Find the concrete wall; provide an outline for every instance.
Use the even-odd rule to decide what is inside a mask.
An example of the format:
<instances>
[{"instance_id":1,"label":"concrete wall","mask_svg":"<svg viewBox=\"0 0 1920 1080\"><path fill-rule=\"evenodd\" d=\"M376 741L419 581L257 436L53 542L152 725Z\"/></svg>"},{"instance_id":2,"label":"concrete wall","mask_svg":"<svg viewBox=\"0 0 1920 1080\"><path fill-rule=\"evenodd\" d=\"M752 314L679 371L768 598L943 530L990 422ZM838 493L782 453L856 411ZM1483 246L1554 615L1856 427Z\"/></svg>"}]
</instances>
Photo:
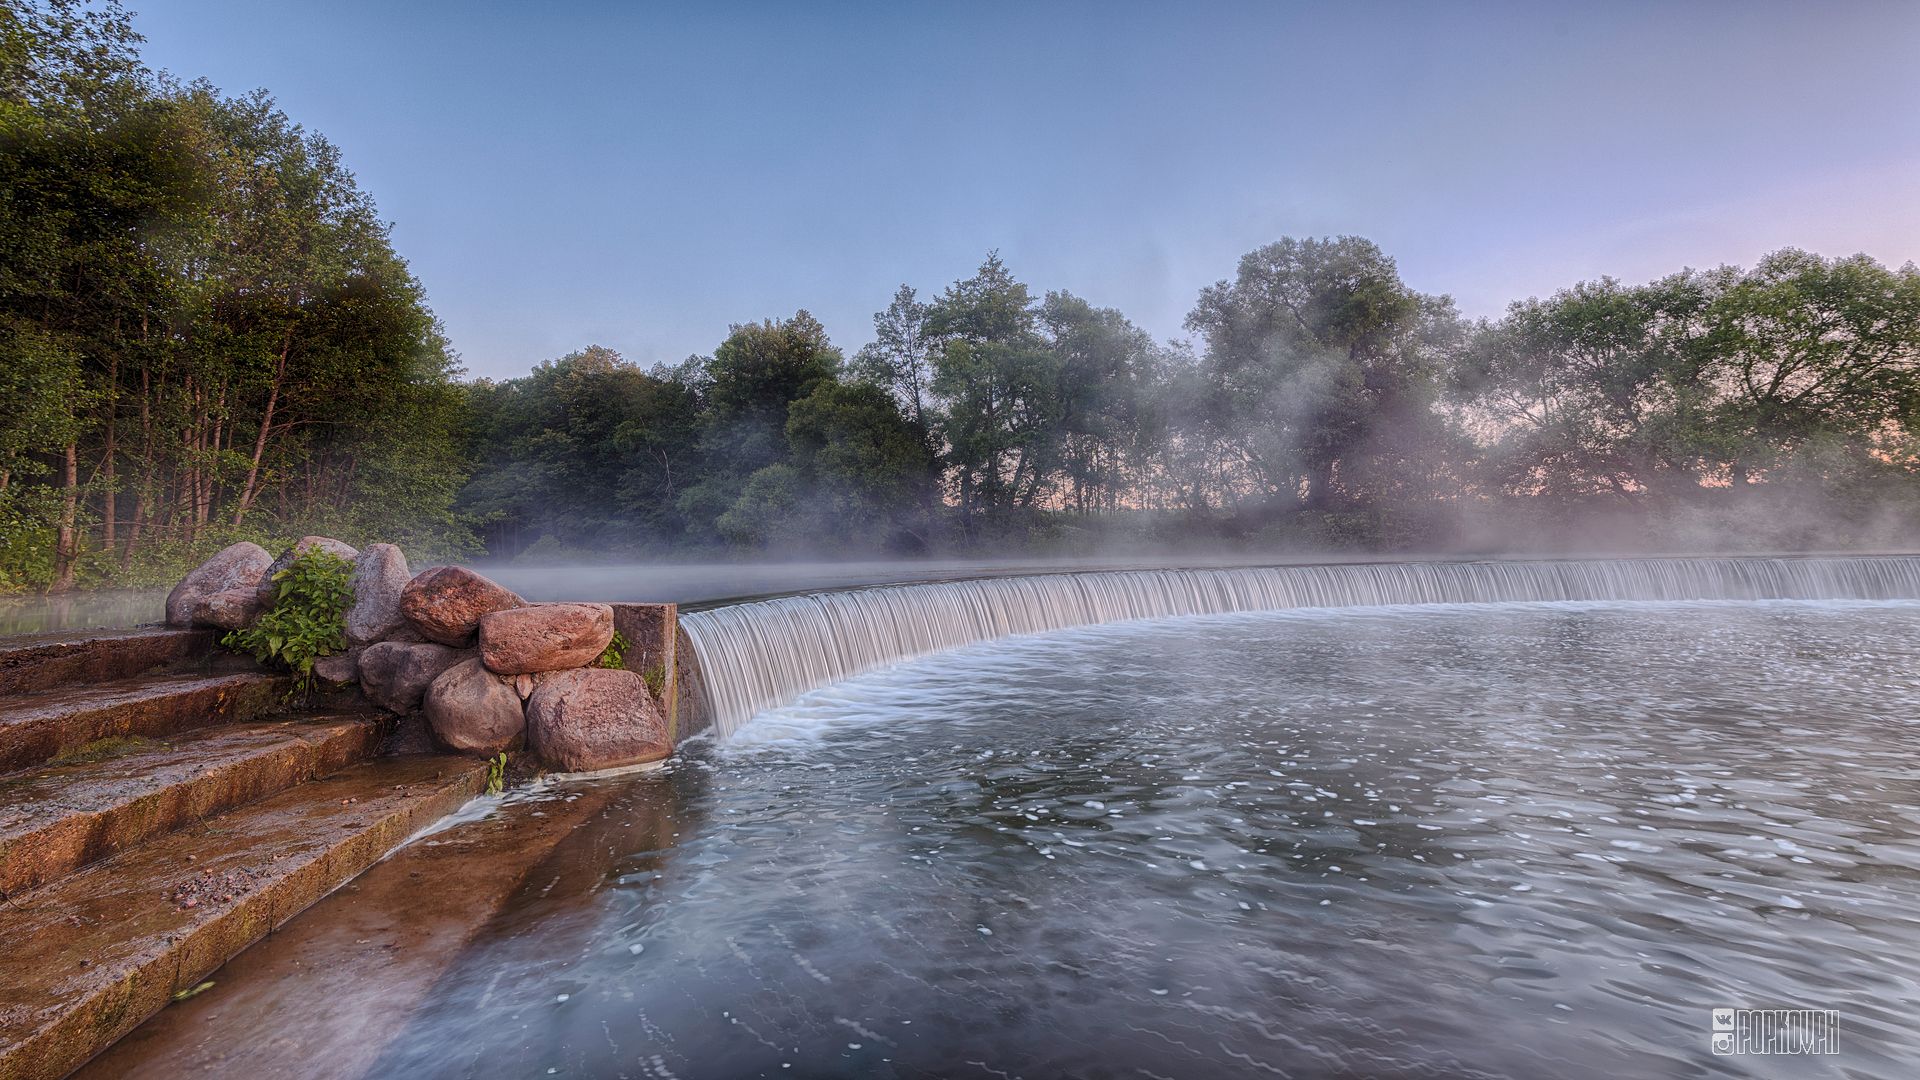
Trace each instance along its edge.
<instances>
[{"instance_id":1,"label":"concrete wall","mask_svg":"<svg viewBox=\"0 0 1920 1080\"><path fill-rule=\"evenodd\" d=\"M624 666L651 679L650 672L658 671L661 680L658 701L674 744L705 728L704 712L697 707L698 681L693 672L693 652L678 629L676 604L616 603L612 605L615 630L630 642Z\"/></svg>"}]
</instances>

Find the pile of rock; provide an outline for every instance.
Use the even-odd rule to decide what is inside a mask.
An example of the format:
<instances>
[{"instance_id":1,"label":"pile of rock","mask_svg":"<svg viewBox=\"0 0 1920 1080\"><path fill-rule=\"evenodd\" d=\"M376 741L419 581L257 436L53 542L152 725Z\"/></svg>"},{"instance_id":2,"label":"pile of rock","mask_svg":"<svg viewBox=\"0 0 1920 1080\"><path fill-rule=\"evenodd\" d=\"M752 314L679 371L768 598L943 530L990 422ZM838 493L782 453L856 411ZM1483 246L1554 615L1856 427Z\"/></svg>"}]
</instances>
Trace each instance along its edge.
<instances>
[{"instance_id":1,"label":"pile of rock","mask_svg":"<svg viewBox=\"0 0 1920 1080\"><path fill-rule=\"evenodd\" d=\"M631 671L593 666L614 637L614 609L601 603L529 603L496 583L464 567L436 566L411 576L404 556L395 545L375 544L362 551L324 537L305 537L276 560L256 544L240 543L223 550L189 574L167 599L168 623L237 629L251 624L273 600L272 575L303 551L317 547L353 561L354 602L346 619L347 651L316 661L315 674L334 683L356 683L371 702L398 715L422 711L437 740L453 750L488 755L527 746L553 767L580 772L659 760L672 752L667 724L643 678Z\"/></svg>"}]
</instances>

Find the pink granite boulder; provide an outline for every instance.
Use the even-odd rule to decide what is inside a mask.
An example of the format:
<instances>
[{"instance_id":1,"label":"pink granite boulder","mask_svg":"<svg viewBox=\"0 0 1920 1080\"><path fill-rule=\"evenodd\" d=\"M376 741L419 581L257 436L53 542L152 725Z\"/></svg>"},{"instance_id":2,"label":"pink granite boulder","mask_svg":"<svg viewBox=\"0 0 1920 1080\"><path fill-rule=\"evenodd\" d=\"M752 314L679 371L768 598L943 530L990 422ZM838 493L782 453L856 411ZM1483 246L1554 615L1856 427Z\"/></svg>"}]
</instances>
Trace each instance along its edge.
<instances>
[{"instance_id":1,"label":"pink granite boulder","mask_svg":"<svg viewBox=\"0 0 1920 1080\"><path fill-rule=\"evenodd\" d=\"M376 705L391 712L404 714L419 708L428 688L440 674L461 661L471 658L472 653L433 643L380 642L367 647L358 657L357 671L362 693Z\"/></svg>"},{"instance_id":2,"label":"pink granite boulder","mask_svg":"<svg viewBox=\"0 0 1920 1080\"><path fill-rule=\"evenodd\" d=\"M594 662L611 641L614 631L612 607L602 604L578 603L546 603L489 613L480 620L478 635L481 658L489 669L499 674L516 675L583 667Z\"/></svg>"},{"instance_id":3,"label":"pink granite boulder","mask_svg":"<svg viewBox=\"0 0 1920 1080\"><path fill-rule=\"evenodd\" d=\"M471 645L481 618L494 612L523 607L524 603L518 596L481 575L462 567L441 566L429 568L413 578L402 591L401 610L407 622L427 640L458 647Z\"/></svg>"},{"instance_id":4,"label":"pink granite boulder","mask_svg":"<svg viewBox=\"0 0 1920 1080\"><path fill-rule=\"evenodd\" d=\"M523 704L509 680L488 671L477 657L453 665L433 680L424 697L424 713L438 742L456 751L490 755L518 747L522 743L526 724Z\"/></svg>"},{"instance_id":5,"label":"pink granite boulder","mask_svg":"<svg viewBox=\"0 0 1920 1080\"><path fill-rule=\"evenodd\" d=\"M551 766L569 771L589 771L662 760L671 754L672 746L664 719L641 677L627 670L588 668L554 674L540 682L526 703L528 745Z\"/></svg>"}]
</instances>

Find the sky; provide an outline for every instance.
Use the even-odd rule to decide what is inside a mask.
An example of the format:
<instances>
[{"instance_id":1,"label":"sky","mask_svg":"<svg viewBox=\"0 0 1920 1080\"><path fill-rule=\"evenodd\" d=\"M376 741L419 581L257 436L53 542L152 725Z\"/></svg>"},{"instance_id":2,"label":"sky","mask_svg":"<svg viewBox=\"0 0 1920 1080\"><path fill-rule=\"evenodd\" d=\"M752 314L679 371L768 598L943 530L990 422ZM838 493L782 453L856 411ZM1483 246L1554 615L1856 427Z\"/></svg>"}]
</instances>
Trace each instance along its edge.
<instances>
[{"instance_id":1,"label":"sky","mask_svg":"<svg viewBox=\"0 0 1920 1080\"><path fill-rule=\"evenodd\" d=\"M903 282L930 296L973 271L992 249L1037 293L1060 288L1121 311L1158 337L1176 339L1201 287L1231 275L1240 255L1283 236L1362 235L1382 245L1414 289L1451 295L1470 316L1497 316L1509 302L1603 275L1645 281L1690 265L1745 264L1783 245L1904 263L1920 254L1920 3L1172 3L447 3L436 0L130 0L149 64L237 93L264 86L294 119L331 139L377 203L472 375L503 379L593 343L645 365L710 353L731 325L810 310L849 355L871 339L871 317Z\"/></svg>"}]
</instances>

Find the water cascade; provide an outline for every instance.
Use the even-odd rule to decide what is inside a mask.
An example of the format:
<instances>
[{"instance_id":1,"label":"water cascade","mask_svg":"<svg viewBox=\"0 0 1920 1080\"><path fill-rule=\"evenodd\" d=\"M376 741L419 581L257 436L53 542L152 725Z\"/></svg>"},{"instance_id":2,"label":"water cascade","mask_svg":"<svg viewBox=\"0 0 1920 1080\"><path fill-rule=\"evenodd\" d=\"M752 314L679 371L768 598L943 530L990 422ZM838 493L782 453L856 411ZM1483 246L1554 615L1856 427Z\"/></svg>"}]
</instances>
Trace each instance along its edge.
<instances>
[{"instance_id":1,"label":"water cascade","mask_svg":"<svg viewBox=\"0 0 1920 1080\"><path fill-rule=\"evenodd\" d=\"M1422 562L1271 567L1083 572L876 587L793 596L687 613L680 621L694 649L717 737L724 738L758 711L787 702L808 690L891 662L1004 636L1134 619L1284 609L1539 601L1834 600L1920 599L1920 555L1786 558L1688 558L1542 561Z\"/></svg>"}]
</instances>

